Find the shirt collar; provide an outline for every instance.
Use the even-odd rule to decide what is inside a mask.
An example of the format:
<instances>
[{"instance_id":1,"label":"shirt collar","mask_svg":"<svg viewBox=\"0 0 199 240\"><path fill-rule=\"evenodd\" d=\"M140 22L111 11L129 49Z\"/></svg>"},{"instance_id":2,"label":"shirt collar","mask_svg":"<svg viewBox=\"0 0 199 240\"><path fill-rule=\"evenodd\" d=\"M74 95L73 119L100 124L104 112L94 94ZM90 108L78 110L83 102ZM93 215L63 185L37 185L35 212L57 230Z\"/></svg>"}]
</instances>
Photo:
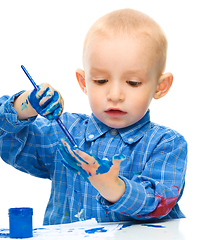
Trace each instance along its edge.
<instances>
[{"instance_id":1,"label":"shirt collar","mask_svg":"<svg viewBox=\"0 0 199 240\"><path fill-rule=\"evenodd\" d=\"M94 115L93 113L89 119L88 124L86 131L86 141L92 141L98 138L104 134L104 133L108 132L111 128L106 125L99 120L94 116Z\"/></svg>"},{"instance_id":2,"label":"shirt collar","mask_svg":"<svg viewBox=\"0 0 199 240\"><path fill-rule=\"evenodd\" d=\"M146 131L147 131L151 128L150 115L150 111L148 110L144 116L144 117L134 124L125 128L117 129L121 137L125 143L131 144L138 141L138 140L142 138ZM100 137L104 134L112 129L103 123L94 116L94 114L93 113L89 119L86 131L86 141L92 141Z\"/></svg>"}]
</instances>

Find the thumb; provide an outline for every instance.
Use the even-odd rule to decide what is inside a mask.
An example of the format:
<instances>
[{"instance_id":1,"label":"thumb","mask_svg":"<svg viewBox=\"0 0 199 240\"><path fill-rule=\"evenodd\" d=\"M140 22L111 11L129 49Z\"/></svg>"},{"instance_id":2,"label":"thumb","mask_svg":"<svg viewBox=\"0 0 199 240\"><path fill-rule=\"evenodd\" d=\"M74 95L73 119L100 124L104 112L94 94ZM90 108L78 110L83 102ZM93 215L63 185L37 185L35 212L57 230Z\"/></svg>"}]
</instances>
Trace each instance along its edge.
<instances>
[{"instance_id":1,"label":"thumb","mask_svg":"<svg viewBox=\"0 0 199 240\"><path fill-rule=\"evenodd\" d=\"M122 154L116 154L115 156L114 154L112 161L115 166L117 165L120 166L122 160L123 161L127 158Z\"/></svg>"}]
</instances>

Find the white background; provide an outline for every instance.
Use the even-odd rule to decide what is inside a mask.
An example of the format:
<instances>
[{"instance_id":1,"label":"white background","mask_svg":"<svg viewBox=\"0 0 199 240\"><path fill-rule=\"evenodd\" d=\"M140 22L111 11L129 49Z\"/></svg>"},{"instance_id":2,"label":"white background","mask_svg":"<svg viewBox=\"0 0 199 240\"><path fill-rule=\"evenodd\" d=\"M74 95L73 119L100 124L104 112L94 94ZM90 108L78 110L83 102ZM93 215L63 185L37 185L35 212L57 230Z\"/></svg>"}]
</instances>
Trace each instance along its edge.
<instances>
[{"instance_id":1,"label":"white background","mask_svg":"<svg viewBox=\"0 0 199 240\"><path fill-rule=\"evenodd\" d=\"M185 191L179 205L188 218L196 218L199 212L197 207L198 173L199 162L198 151L198 140L199 130L198 125L199 115L197 110L199 101L199 81L198 72L199 40L198 27L199 23L198 2L194 0L185 1L181 0L141 0L137 1L129 0L102 0L98 1L90 0L16 0L0 0L0 96L7 94L11 95L23 89L31 89L32 86L20 67L22 63L28 70L37 84L48 82L61 92L65 102L65 111L72 112L78 112L90 114L90 110L87 98L80 90L75 77L75 69L82 66L82 51L83 41L86 33L95 20L112 10L129 7L142 11L154 18L163 28L168 38L169 43L168 58L166 71L172 72L174 76L174 82L169 94L162 99L153 101L150 108L152 121L172 128L184 135L189 145L189 157ZM50 195L51 181L39 179L20 172L0 161L0 184L1 188L0 203L0 228L8 227L8 209L12 207L34 207L34 226L42 225L45 208Z\"/></svg>"}]
</instances>

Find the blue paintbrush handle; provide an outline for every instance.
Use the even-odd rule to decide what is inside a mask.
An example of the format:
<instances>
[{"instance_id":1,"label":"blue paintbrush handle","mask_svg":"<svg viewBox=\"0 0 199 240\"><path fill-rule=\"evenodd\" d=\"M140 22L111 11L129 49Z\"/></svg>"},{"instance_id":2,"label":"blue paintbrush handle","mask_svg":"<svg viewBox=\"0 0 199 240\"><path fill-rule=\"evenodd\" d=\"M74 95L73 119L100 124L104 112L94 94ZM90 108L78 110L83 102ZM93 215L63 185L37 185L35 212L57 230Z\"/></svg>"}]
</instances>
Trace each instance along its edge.
<instances>
[{"instance_id":1,"label":"blue paintbrush handle","mask_svg":"<svg viewBox=\"0 0 199 240\"><path fill-rule=\"evenodd\" d=\"M76 146L76 144L73 138L70 133L69 133L67 129L61 120L59 118L57 119L56 120L63 132L64 132L66 136L69 140L73 146ZM36 90L38 90L38 87L30 75L26 69L22 64L21 67L28 78Z\"/></svg>"},{"instance_id":2,"label":"blue paintbrush handle","mask_svg":"<svg viewBox=\"0 0 199 240\"><path fill-rule=\"evenodd\" d=\"M69 133L67 129L61 120L59 118L57 119L56 120L60 127L67 137L73 146L76 146L76 144L73 138L70 133Z\"/></svg>"},{"instance_id":3,"label":"blue paintbrush handle","mask_svg":"<svg viewBox=\"0 0 199 240\"><path fill-rule=\"evenodd\" d=\"M30 75L26 69L22 64L21 67L26 75L29 79L32 84L37 91L38 89L38 87Z\"/></svg>"}]
</instances>

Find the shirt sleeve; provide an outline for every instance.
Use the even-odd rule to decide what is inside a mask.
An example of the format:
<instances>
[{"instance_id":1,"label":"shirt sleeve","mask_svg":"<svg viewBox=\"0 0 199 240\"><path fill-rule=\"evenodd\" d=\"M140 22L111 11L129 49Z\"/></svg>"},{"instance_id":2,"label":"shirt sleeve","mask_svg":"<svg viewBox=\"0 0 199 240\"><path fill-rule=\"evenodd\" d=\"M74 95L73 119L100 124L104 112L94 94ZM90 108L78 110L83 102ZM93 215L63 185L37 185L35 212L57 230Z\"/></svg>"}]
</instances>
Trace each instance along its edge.
<instances>
[{"instance_id":1,"label":"shirt sleeve","mask_svg":"<svg viewBox=\"0 0 199 240\"><path fill-rule=\"evenodd\" d=\"M175 132L173 136L166 134L156 146L152 152L151 155L147 161L142 173L135 175L132 179L128 179L122 176L118 176L126 183L126 189L124 195L114 204L110 203L100 195L98 196L98 200L107 211L112 211L118 214L121 214L137 220L146 220L156 218L160 219L168 215L175 206L177 202L180 198L184 187L187 161L187 143L183 137Z\"/></svg>"},{"instance_id":2,"label":"shirt sleeve","mask_svg":"<svg viewBox=\"0 0 199 240\"><path fill-rule=\"evenodd\" d=\"M14 109L13 104L14 100L24 92L25 91L22 91L16 94L11 97L7 96L7 95L0 98L0 135L4 133L4 134L9 133L15 133L20 131L24 126L28 125L33 121L35 120L35 117L31 118L27 119L29 120L20 121L18 120L17 115L17 111Z\"/></svg>"},{"instance_id":3,"label":"shirt sleeve","mask_svg":"<svg viewBox=\"0 0 199 240\"><path fill-rule=\"evenodd\" d=\"M42 118L36 120L36 116L23 121L19 121L17 117L17 113L13 106L14 99L19 96L23 92L21 92L11 97L7 96L0 97L0 156L5 162L19 170L30 174L37 177L46 178L51 178L51 169L53 161L52 160L55 153L54 152L49 138L47 137L49 133L50 129L46 123L45 124L46 119Z\"/></svg>"}]
</instances>

